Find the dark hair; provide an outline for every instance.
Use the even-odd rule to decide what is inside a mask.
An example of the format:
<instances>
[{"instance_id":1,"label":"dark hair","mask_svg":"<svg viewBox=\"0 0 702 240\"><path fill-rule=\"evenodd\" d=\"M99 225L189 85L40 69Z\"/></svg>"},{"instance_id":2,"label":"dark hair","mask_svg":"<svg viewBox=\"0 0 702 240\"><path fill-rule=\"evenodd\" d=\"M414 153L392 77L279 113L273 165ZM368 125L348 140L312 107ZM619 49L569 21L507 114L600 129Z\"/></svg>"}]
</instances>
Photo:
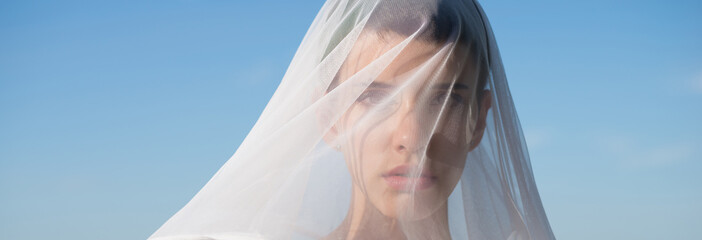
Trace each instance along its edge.
<instances>
[{"instance_id":1,"label":"dark hair","mask_svg":"<svg viewBox=\"0 0 702 240\"><path fill-rule=\"evenodd\" d=\"M448 41L465 46L468 50L469 58L479 71L477 89L480 90L485 89L489 75L487 38L486 31L481 14L472 0L454 1L441 0L437 1L415 0L381 0L377 5L373 6L372 11L364 27L364 31L370 30L377 33L382 37L389 32L405 36L409 36L416 33L418 39L439 43L444 43ZM340 27L334 35L324 54L325 57L351 30L353 22L343 21L341 25L346 27ZM354 6L348 13L347 20L358 21L358 17L363 8L358 5ZM331 89L337 80L336 76L330 87Z\"/></svg>"}]
</instances>

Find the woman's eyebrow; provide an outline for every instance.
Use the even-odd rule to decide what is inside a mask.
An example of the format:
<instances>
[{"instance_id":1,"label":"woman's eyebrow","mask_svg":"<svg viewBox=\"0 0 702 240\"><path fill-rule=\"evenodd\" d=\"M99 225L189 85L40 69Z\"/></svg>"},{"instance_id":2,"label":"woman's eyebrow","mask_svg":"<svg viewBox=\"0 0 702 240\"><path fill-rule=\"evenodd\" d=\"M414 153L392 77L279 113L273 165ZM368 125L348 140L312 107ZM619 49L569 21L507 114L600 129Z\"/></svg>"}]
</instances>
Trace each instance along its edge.
<instances>
[{"instance_id":1,"label":"woman's eyebrow","mask_svg":"<svg viewBox=\"0 0 702 240\"><path fill-rule=\"evenodd\" d=\"M437 84L433 86L433 88L438 89L450 89L457 90L468 89L470 88L466 85L462 83L457 83L453 84L449 83L444 83L440 84ZM379 82L373 82L366 88L391 88L394 86L393 85L385 83Z\"/></svg>"},{"instance_id":2,"label":"woman's eyebrow","mask_svg":"<svg viewBox=\"0 0 702 240\"><path fill-rule=\"evenodd\" d=\"M459 90L464 89L468 89L470 88L466 85L462 83L457 83L453 84L449 83L444 83L440 84L436 84L433 88L442 89L448 89Z\"/></svg>"},{"instance_id":3,"label":"woman's eyebrow","mask_svg":"<svg viewBox=\"0 0 702 240\"><path fill-rule=\"evenodd\" d=\"M393 86L389 84L380 82L373 82L367 87L370 88L392 88Z\"/></svg>"}]
</instances>

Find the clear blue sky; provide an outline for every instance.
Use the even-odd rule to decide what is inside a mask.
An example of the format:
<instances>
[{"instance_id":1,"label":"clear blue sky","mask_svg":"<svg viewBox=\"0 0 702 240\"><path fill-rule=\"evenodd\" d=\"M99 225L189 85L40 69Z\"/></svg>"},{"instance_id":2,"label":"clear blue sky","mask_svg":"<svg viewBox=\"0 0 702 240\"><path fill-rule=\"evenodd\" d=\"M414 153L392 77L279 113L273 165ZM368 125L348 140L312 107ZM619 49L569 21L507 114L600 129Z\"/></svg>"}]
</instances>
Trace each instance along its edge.
<instances>
[{"instance_id":1,"label":"clear blue sky","mask_svg":"<svg viewBox=\"0 0 702 240\"><path fill-rule=\"evenodd\" d=\"M195 1L4 1L0 2L0 239L144 239L185 204L232 154L248 132L275 89L304 34L323 1ZM702 35L702 1L546 1L482 1L499 43L513 94L530 149L534 172L553 231L559 239L700 239L699 228L702 224Z\"/></svg>"}]
</instances>

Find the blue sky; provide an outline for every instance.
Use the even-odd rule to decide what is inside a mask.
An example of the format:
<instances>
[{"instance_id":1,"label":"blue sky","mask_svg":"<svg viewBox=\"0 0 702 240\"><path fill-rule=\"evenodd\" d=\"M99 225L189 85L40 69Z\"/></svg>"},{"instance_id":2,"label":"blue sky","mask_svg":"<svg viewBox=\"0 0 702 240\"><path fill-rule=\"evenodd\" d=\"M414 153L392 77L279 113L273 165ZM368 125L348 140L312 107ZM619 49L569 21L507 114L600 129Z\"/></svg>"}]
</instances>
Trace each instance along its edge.
<instances>
[{"instance_id":1,"label":"blue sky","mask_svg":"<svg viewBox=\"0 0 702 240\"><path fill-rule=\"evenodd\" d=\"M1 1L0 6L0 215L0 239L144 239L187 202L236 149L258 117L282 77L300 41L323 1L181 1ZM702 3L698 1L552 1L482 1L497 39L530 151L533 169L552 228L558 239L696 239L702 222L702 174Z\"/></svg>"}]
</instances>

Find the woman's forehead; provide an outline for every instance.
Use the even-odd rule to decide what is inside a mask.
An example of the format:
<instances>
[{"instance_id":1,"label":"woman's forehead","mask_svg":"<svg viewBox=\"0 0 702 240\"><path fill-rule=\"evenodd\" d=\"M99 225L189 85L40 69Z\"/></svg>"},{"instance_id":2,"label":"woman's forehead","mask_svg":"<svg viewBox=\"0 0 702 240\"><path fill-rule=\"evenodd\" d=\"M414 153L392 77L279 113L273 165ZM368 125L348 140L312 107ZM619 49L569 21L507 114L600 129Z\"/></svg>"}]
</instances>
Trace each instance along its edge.
<instances>
[{"instance_id":1,"label":"woman's forehead","mask_svg":"<svg viewBox=\"0 0 702 240\"><path fill-rule=\"evenodd\" d=\"M459 70L465 70L460 75L465 75L465 71L474 73L465 67L475 69L468 64L460 64L460 60L454 55L463 55L458 53L464 51L464 47L456 46L452 43L442 44L424 40L412 39L392 61L374 81L391 85L401 84L409 78L416 79L436 79L436 84L444 84L453 80ZM402 43L408 37L390 32L381 34L374 32L368 32L360 35L340 71L340 80L343 81L349 78L395 47ZM424 86L428 81L422 81ZM459 79L466 79L464 76Z\"/></svg>"}]
</instances>

